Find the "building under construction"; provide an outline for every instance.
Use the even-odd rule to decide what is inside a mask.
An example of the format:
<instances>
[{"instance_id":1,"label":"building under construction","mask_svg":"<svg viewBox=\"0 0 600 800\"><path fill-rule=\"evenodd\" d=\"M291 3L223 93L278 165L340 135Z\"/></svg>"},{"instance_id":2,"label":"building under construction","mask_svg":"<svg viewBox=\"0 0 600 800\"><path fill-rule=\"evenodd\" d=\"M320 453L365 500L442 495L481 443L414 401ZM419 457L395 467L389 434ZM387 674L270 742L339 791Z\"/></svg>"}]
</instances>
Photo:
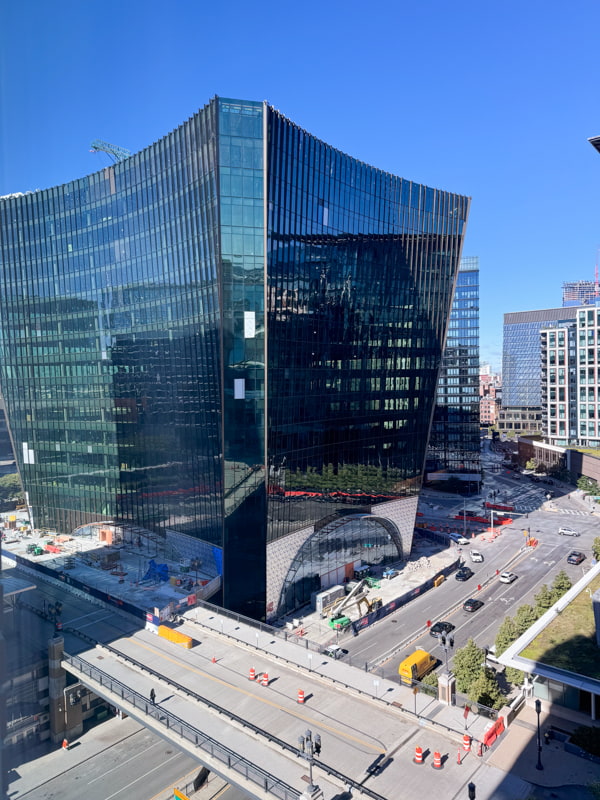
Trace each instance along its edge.
<instances>
[{"instance_id":1,"label":"building under construction","mask_svg":"<svg viewBox=\"0 0 600 800\"><path fill-rule=\"evenodd\" d=\"M562 300L562 307L578 306L595 303L600 296L600 290L598 280L593 281L587 280L582 280L578 281L569 281L562 284L563 295Z\"/></svg>"}]
</instances>

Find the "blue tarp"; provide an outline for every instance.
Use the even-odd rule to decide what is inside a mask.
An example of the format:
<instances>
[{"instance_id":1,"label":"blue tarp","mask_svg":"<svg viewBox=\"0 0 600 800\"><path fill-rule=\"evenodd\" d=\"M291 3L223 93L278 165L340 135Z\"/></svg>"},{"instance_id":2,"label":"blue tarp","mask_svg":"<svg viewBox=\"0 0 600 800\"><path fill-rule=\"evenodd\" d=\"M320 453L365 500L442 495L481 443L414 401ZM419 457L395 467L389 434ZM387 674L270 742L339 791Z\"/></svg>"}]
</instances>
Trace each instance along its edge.
<instances>
[{"instance_id":1,"label":"blue tarp","mask_svg":"<svg viewBox=\"0 0 600 800\"><path fill-rule=\"evenodd\" d=\"M157 564L152 558L149 562L148 570L143 579L143 581L153 579L153 580L168 581L169 579L168 568L168 564Z\"/></svg>"}]
</instances>

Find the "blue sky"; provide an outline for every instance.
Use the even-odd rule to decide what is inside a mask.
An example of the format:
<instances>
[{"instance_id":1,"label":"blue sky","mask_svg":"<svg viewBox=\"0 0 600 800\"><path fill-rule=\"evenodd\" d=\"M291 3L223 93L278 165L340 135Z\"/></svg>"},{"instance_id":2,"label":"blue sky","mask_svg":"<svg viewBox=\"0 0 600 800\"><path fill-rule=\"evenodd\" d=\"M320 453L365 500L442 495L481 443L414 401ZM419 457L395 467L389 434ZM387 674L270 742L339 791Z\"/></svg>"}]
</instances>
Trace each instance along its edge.
<instances>
[{"instance_id":1,"label":"blue sky","mask_svg":"<svg viewBox=\"0 0 600 800\"><path fill-rule=\"evenodd\" d=\"M137 151L178 126L214 95L268 101L296 123L349 154L394 174L473 197L464 255L480 257L482 358L500 367L503 312L560 306L563 280L593 279L600 241L600 157L586 140L600 133L598 63L600 11L598 0L474 2L354 2L227 2L128 0L85 3L80 0L24 0L4 4L0 13L0 194L48 187L88 174L109 163L105 155L89 153L90 140L100 138Z\"/></svg>"}]
</instances>

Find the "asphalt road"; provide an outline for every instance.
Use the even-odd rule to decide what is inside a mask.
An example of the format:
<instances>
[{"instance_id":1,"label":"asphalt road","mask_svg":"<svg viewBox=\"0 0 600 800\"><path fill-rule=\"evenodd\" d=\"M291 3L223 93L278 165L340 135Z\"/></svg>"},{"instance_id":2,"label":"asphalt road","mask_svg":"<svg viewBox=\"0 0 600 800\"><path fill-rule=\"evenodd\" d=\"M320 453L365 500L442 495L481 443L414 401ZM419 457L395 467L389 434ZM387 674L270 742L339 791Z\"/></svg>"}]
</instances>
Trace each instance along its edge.
<instances>
[{"instance_id":1,"label":"asphalt road","mask_svg":"<svg viewBox=\"0 0 600 800\"><path fill-rule=\"evenodd\" d=\"M574 583L592 563L591 545L600 528L597 518L589 513L586 506L572 494L570 489L555 482L552 486L531 481L527 476L513 477L513 472L503 469L497 473L488 472L482 494L466 499L426 492L420 505L425 521L446 523L465 506L479 509L492 490L498 492L497 501L512 504L521 512L514 514L514 524L504 527L501 536L493 542L477 537L471 545L462 547L462 557L475 574L467 582L459 582L453 577L384 620L363 631L355 639L347 633L339 642L348 652L347 660L358 666L384 657L378 672L389 679L398 680L397 671L399 663L416 647L422 647L440 659L440 670L445 664L447 654L451 665L452 651L446 652L437 639L428 634L427 621L447 620L457 627L453 632L455 649L463 646L471 637L481 646L491 646L505 616L513 616L520 605L531 602L543 583L550 585L558 572L564 569ZM462 609L462 602L471 597L482 600L485 605L476 612L468 613ZM519 578L512 584L502 584L495 576L508 566ZM587 558L580 567L567 564L567 556L573 549L583 552ZM521 552L526 538L522 532L527 529L539 542L538 546ZM579 537L558 536L558 528L563 525L572 527L580 533ZM475 548L484 554L484 563L472 563L468 553ZM555 499L542 510L548 488L555 492ZM385 655L405 641L410 642L398 653L386 659ZM487 452L488 463L498 463L502 456Z\"/></svg>"},{"instance_id":2,"label":"asphalt road","mask_svg":"<svg viewBox=\"0 0 600 800\"><path fill-rule=\"evenodd\" d=\"M11 796L23 800L79 800L83 797L87 800L150 800L166 791L174 784L183 785L187 776L194 777L201 765L166 742L142 728L114 746L102 750L80 764L55 775L45 782L43 774L38 774L39 785L24 793L20 793L18 782L11 786ZM58 750L50 756L57 761L66 759L64 754ZM57 772L53 764L46 762L48 769ZM85 746L85 737L81 743L72 747Z\"/></svg>"}]
</instances>

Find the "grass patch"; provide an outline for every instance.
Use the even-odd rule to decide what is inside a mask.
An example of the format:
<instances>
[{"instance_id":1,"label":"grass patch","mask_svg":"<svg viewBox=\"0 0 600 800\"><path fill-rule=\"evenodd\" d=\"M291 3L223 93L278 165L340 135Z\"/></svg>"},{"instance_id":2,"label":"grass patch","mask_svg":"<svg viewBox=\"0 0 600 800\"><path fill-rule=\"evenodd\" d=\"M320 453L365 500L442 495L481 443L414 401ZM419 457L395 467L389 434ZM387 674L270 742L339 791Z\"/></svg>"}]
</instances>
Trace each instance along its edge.
<instances>
[{"instance_id":1,"label":"grass patch","mask_svg":"<svg viewBox=\"0 0 600 800\"><path fill-rule=\"evenodd\" d=\"M594 617L591 598L586 588L518 655L554 667L582 674L588 677L600 679L600 649L596 643L596 634ZM588 586L593 594L600 586L600 575Z\"/></svg>"}]
</instances>

